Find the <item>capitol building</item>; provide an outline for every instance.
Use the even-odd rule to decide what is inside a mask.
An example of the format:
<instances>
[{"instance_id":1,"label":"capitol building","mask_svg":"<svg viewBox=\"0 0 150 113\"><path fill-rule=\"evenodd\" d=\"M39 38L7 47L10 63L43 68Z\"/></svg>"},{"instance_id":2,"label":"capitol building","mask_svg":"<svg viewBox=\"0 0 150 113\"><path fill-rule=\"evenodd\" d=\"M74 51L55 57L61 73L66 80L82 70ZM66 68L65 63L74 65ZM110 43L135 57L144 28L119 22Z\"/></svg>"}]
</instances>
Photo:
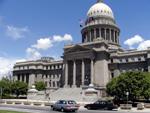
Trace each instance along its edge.
<instances>
[{"instance_id":1,"label":"capitol building","mask_svg":"<svg viewBox=\"0 0 150 113\"><path fill-rule=\"evenodd\" d=\"M90 84L93 84L100 92L100 96L102 97L106 95L105 91L107 83L113 78L120 75L121 73L129 71L141 71L150 72L150 47L146 50L124 50L121 46L119 42L120 29L115 20L115 17L112 9L101 0L99 0L88 10L87 15L85 22L81 26L82 43L69 45L64 46L64 52L62 56L63 60L59 61L55 61L52 57L42 57L41 59L34 61L19 62L14 65L13 76L15 80L27 82L30 88L35 82L39 81L43 81L46 85L48 90L49 89L74 88L84 88Z\"/></svg>"}]
</instances>

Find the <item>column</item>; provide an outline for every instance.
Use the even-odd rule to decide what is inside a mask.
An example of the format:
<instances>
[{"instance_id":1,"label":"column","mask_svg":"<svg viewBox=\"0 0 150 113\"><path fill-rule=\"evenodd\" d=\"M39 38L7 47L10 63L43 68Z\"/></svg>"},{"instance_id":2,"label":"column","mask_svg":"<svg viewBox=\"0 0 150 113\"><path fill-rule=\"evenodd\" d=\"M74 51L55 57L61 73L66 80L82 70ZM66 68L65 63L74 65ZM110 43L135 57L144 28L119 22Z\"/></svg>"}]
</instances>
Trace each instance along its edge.
<instances>
[{"instance_id":1,"label":"column","mask_svg":"<svg viewBox=\"0 0 150 113\"><path fill-rule=\"evenodd\" d=\"M94 64L93 59L91 59L91 84L95 83L94 82L94 77L93 79L94 76L94 72L93 74L94 70L93 71L94 67L93 69Z\"/></svg>"},{"instance_id":2,"label":"column","mask_svg":"<svg viewBox=\"0 0 150 113\"><path fill-rule=\"evenodd\" d=\"M56 89L58 86L57 85L57 81L55 79L55 85Z\"/></svg>"},{"instance_id":3,"label":"column","mask_svg":"<svg viewBox=\"0 0 150 113\"><path fill-rule=\"evenodd\" d=\"M53 88L53 75L51 75L51 88ZM66 79L65 78L65 80L66 80ZM66 84L65 83L65 85L66 85Z\"/></svg>"},{"instance_id":4,"label":"column","mask_svg":"<svg viewBox=\"0 0 150 113\"><path fill-rule=\"evenodd\" d=\"M111 31L111 29L109 29L109 38L110 40L108 41L112 42Z\"/></svg>"},{"instance_id":5,"label":"column","mask_svg":"<svg viewBox=\"0 0 150 113\"><path fill-rule=\"evenodd\" d=\"M97 38L96 35L96 28L94 28L94 37L93 41Z\"/></svg>"},{"instance_id":6,"label":"column","mask_svg":"<svg viewBox=\"0 0 150 113\"><path fill-rule=\"evenodd\" d=\"M73 61L73 87L76 87L76 63L77 62Z\"/></svg>"},{"instance_id":7,"label":"column","mask_svg":"<svg viewBox=\"0 0 150 113\"><path fill-rule=\"evenodd\" d=\"M119 45L119 32L117 32L117 42Z\"/></svg>"},{"instance_id":8,"label":"column","mask_svg":"<svg viewBox=\"0 0 150 113\"><path fill-rule=\"evenodd\" d=\"M85 33L85 41L83 42L87 42L87 33Z\"/></svg>"},{"instance_id":9,"label":"column","mask_svg":"<svg viewBox=\"0 0 150 113\"><path fill-rule=\"evenodd\" d=\"M65 87L69 86L68 85L68 62L66 60L65 69Z\"/></svg>"},{"instance_id":10,"label":"column","mask_svg":"<svg viewBox=\"0 0 150 113\"><path fill-rule=\"evenodd\" d=\"M24 75L20 74L20 80L22 83L22 76Z\"/></svg>"},{"instance_id":11,"label":"column","mask_svg":"<svg viewBox=\"0 0 150 113\"><path fill-rule=\"evenodd\" d=\"M119 69L115 69L114 72L114 77L121 75L120 74L120 73Z\"/></svg>"},{"instance_id":12,"label":"column","mask_svg":"<svg viewBox=\"0 0 150 113\"><path fill-rule=\"evenodd\" d=\"M108 40L106 38L106 29L104 27L104 40Z\"/></svg>"},{"instance_id":13,"label":"column","mask_svg":"<svg viewBox=\"0 0 150 113\"><path fill-rule=\"evenodd\" d=\"M82 60L82 86L84 86L85 74L85 67L84 60Z\"/></svg>"},{"instance_id":14,"label":"column","mask_svg":"<svg viewBox=\"0 0 150 113\"><path fill-rule=\"evenodd\" d=\"M101 34L101 28L99 28L99 37L101 38L102 37Z\"/></svg>"},{"instance_id":15,"label":"column","mask_svg":"<svg viewBox=\"0 0 150 113\"><path fill-rule=\"evenodd\" d=\"M24 81L26 84L26 77L27 75L25 73L24 77Z\"/></svg>"},{"instance_id":16,"label":"column","mask_svg":"<svg viewBox=\"0 0 150 113\"><path fill-rule=\"evenodd\" d=\"M18 75L14 75L13 77L14 81L18 81Z\"/></svg>"},{"instance_id":17,"label":"column","mask_svg":"<svg viewBox=\"0 0 150 113\"><path fill-rule=\"evenodd\" d=\"M91 42L92 38L92 35L90 30L89 29L90 39L89 41Z\"/></svg>"},{"instance_id":18,"label":"column","mask_svg":"<svg viewBox=\"0 0 150 113\"><path fill-rule=\"evenodd\" d=\"M114 40L113 42L115 42L116 39L115 34L115 30L113 30Z\"/></svg>"},{"instance_id":19,"label":"column","mask_svg":"<svg viewBox=\"0 0 150 113\"><path fill-rule=\"evenodd\" d=\"M35 85L35 74L30 74L29 77L29 87L31 87L34 83Z\"/></svg>"}]
</instances>

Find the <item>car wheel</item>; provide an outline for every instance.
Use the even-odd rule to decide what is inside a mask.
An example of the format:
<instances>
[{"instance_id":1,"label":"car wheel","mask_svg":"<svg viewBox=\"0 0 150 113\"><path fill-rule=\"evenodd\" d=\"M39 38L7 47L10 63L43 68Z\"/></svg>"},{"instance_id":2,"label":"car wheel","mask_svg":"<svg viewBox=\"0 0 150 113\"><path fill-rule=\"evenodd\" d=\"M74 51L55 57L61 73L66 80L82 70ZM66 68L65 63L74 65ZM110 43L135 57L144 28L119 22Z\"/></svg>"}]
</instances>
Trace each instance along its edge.
<instances>
[{"instance_id":1,"label":"car wheel","mask_svg":"<svg viewBox=\"0 0 150 113\"><path fill-rule=\"evenodd\" d=\"M52 110L55 111L55 108L53 106Z\"/></svg>"},{"instance_id":2,"label":"car wheel","mask_svg":"<svg viewBox=\"0 0 150 113\"><path fill-rule=\"evenodd\" d=\"M106 108L105 106L104 110L108 110L107 106Z\"/></svg>"},{"instance_id":3,"label":"car wheel","mask_svg":"<svg viewBox=\"0 0 150 113\"><path fill-rule=\"evenodd\" d=\"M65 109L61 108L61 112L64 112L64 110Z\"/></svg>"},{"instance_id":4,"label":"car wheel","mask_svg":"<svg viewBox=\"0 0 150 113\"><path fill-rule=\"evenodd\" d=\"M91 107L89 106L86 108L89 110L91 110Z\"/></svg>"},{"instance_id":5,"label":"car wheel","mask_svg":"<svg viewBox=\"0 0 150 113\"><path fill-rule=\"evenodd\" d=\"M77 110L73 110L72 112L77 112Z\"/></svg>"}]
</instances>

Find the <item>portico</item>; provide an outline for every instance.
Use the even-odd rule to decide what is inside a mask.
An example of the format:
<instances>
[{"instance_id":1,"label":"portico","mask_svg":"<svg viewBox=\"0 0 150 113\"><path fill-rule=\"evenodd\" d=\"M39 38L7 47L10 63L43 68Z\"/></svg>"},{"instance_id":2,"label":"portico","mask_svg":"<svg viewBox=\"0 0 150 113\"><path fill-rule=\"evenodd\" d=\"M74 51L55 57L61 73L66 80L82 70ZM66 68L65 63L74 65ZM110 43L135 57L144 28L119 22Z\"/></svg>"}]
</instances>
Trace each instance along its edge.
<instances>
[{"instance_id":1,"label":"portico","mask_svg":"<svg viewBox=\"0 0 150 113\"><path fill-rule=\"evenodd\" d=\"M64 58L65 60L64 59L65 65L65 87L79 87L88 85L93 83L94 69L94 50L87 48L89 49L80 46L78 45L74 46L76 47L71 48L71 50L65 52ZM76 56L73 56L74 55Z\"/></svg>"}]
</instances>

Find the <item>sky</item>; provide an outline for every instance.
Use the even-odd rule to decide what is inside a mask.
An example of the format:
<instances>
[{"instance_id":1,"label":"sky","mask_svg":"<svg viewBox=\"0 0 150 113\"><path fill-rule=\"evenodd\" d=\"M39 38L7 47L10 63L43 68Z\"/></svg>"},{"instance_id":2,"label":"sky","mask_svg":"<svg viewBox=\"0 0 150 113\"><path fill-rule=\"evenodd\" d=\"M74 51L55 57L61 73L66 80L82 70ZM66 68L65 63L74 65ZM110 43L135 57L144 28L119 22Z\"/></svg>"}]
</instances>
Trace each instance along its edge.
<instances>
[{"instance_id":1,"label":"sky","mask_svg":"<svg viewBox=\"0 0 150 113\"><path fill-rule=\"evenodd\" d=\"M50 56L56 59L60 59L63 54L63 49L64 45L72 43L74 44L81 43L80 20L85 20L87 17L87 13L89 9L97 0L0 0L0 76L6 74L12 68L14 63L20 61L30 60L34 60L39 58L43 56ZM139 49L137 50L146 49L150 44L150 10L149 3L150 5L150 0L103 0L109 6L110 6L113 11L117 25L118 25L121 31L120 36L120 44L122 48L129 49Z\"/></svg>"}]
</instances>

